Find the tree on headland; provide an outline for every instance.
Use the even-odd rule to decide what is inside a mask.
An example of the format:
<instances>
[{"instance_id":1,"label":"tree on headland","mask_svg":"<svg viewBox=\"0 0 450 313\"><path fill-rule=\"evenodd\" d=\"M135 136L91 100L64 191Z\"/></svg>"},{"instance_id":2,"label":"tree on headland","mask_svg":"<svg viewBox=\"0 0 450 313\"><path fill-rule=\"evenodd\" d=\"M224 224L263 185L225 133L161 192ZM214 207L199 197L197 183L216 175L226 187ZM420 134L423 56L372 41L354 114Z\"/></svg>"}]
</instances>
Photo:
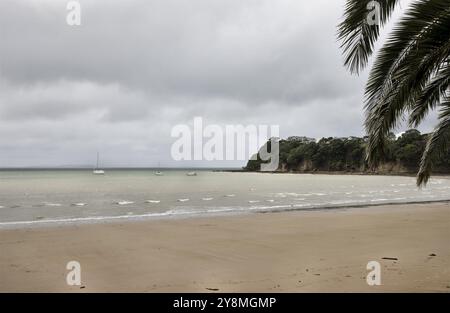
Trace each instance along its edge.
<instances>
[{"instance_id":1,"label":"tree on headland","mask_svg":"<svg viewBox=\"0 0 450 313\"><path fill-rule=\"evenodd\" d=\"M343 137L339 138L329 137L318 140L311 138L306 141L291 137L279 141L279 166L278 171L293 172L330 172L365 173L396 174L413 173L418 172L418 165L426 147L428 134L422 134L414 128L405 132L397 137L391 133L386 137L386 153L382 162L375 168L369 167L366 158L368 138L350 137ZM446 154L435 163L435 170L441 173L450 173L450 155ZM263 162L258 154L248 162L245 169L249 171L259 171Z\"/></svg>"},{"instance_id":2,"label":"tree on headland","mask_svg":"<svg viewBox=\"0 0 450 313\"><path fill-rule=\"evenodd\" d=\"M402 119L407 114L410 127L417 127L432 109L439 109L439 120L433 132L428 135L424 149L419 149L411 144L403 146L400 151L396 151L398 157L407 159L414 162L419 151L423 151L417 161L420 165L417 175L417 184L421 186L427 184L433 168L449 155L450 129L450 0L413 0L390 34L376 56L365 88L365 127L369 138L367 146L367 161L370 166L375 166L389 154L389 133L398 126ZM347 0L345 8L344 21L338 25L338 37L342 44L346 67L353 73L357 74L366 67L380 33L380 29L388 21L396 7L400 4L400 0ZM371 20L375 15L375 23Z\"/></svg>"}]
</instances>

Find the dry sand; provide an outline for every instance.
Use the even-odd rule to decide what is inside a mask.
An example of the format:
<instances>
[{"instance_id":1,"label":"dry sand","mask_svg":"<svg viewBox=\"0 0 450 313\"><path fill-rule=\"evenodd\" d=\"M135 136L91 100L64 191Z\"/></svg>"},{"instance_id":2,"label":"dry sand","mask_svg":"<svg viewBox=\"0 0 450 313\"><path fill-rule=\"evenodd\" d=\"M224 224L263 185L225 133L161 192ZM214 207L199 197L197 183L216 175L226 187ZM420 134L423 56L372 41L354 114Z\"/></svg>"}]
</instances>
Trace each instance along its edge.
<instances>
[{"instance_id":1,"label":"dry sand","mask_svg":"<svg viewBox=\"0 0 450 313\"><path fill-rule=\"evenodd\" d=\"M212 289L222 292L301 292L324 291L338 292L357 291L365 292L400 291L422 292L433 291L450 292L450 205L446 203L403 205L316 211L252 214L236 216L167 220L12 230L0 230L0 291L60 291L89 292L112 291L173 292L204 292ZM82 287L66 285L66 263L74 259L81 263ZM366 264L372 260L380 262L382 286L370 287L366 284ZM384 257L398 258L398 261L383 260Z\"/></svg>"}]
</instances>

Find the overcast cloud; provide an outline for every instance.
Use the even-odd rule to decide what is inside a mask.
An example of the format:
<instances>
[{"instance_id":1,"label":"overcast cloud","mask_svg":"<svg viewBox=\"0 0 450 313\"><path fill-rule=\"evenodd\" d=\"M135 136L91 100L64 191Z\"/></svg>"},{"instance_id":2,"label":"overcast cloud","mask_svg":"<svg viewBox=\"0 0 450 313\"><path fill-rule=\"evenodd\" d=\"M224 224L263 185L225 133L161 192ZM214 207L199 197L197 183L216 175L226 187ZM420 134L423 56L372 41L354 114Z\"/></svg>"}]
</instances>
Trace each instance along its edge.
<instances>
[{"instance_id":1,"label":"overcast cloud","mask_svg":"<svg viewBox=\"0 0 450 313\"><path fill-rule=\"evenodd\" d=\"M243 162L213 163L176 163L170 159L171 127L181 123L192 124L194 116L202 116L205 124L280 124L281 136L302 135L313 137L363 135L362 95L367 73L353 77L343 68L341 52L335 38L337 25L342 15L344 0L320 0L310 1L288 0L127 0L80 0L82 11L82 26L72 28L66 24L66 0L1 0L0 5L0 167L31 166L66 166L93 165L96 151L101 151L104 166L153 166L160 162L162 166L241 166ZM428 121L423 130L429 130L431 125Z\"/></svg>"}]
</instances>

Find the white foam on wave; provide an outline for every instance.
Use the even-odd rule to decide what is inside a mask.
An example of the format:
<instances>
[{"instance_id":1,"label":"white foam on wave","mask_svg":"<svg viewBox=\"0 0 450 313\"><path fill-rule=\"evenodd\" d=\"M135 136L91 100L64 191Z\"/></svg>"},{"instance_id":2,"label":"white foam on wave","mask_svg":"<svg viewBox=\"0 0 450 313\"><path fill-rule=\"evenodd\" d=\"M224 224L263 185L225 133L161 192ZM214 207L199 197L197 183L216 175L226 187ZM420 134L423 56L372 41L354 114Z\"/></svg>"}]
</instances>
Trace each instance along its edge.
<instances>
[{"instance_id":1,"label":"white foam on wave","mask_svg":"<svg viewBox=\"0 0 450 313\"><path fill-rule=\"evenodd\" d=\"M28 221L0 222L0 227L15 227L51 224L63 224L86 223L105 222L117 220L138 220L148 218L168 217L173 216L196 215L232 212L239 213L239 212L252 211L280 210L293 207L293 205L279 205L277 206L265 206L243 207L219 207L201 210L195 209L176 209L158 213L134 214L132 212L128 212L124 215L112 216L95 216L89 217L67 218L45 219L39 216L36 220ZM294 207L303 207L309 204L298 205Z\"/></svg>"},{"instance_id":2,"label":"white foam on wave","mask_svg":"<svg viewBox=\"0 0 450 313\"><path fill-rule=\"evenodd\" d=\"M244 210L243 208L234 208L222 207L224 208L220 208L210 209L206 210L206 213L215 213L230 212Z\"/></svg>"},{"instance_id":3,"label":"white foam on wave","mask_svg":"<svg viewBox=\"0 0 450 313\"><path fill-rule=\"evenodd\" d=\"M249 200L248 203L252 204L261 202L258 200Z\"/></svg>"},{"instance_id":4,"label":"white foam on wave","mask_svg":"<svg viewBox=\"0 0 450 313\"><path fill-rule=\"evenodd\" d=\"M74 203L70 205L80 207L87 206L87 203Z\"/></svg>"},{"instance_id":5,"label":"white foam on wave","mask_svg":"<svg viewBox=\"0 0 450 313\"><path fill-rule=\"evenodd\" d=\"M273 199L267 199L266 202L269 202L272 203L276 201Z\"/></svg>"},{"instance_id":6,"label":"white foam on wave","mask_svg":"<svg viewBox=\"0 0 450 313\"><path fill-rule=\"evenodd\" d=\"M45 206L54 207L60 207L63 205L59 203L44 203Z\"/></svg>"},{"instance_id":7,"label":"white foam on wave","mask_svg":"<svg viewBox=\"0 0 450 313\"><path fill-rule=\"evenodd\" d=\"M383 198L379 199L372 199L371 202L387 201L389 201L389 199L388 199Z\"/></svg>"},{"instance_id":8,"label":"white foam on wave","mask_svg":"<svg viewBox=\"0 0 450 313\"><path fill-rule=\"evenodd\" d=\"M201 199L204 201L211 201L215 198L211 197L206 197Z\"/></svg>"},{"instance_id":9,"label":"white foam on wave","mask_svg":"<svg viewBox=\"0 0 450 313\"><path fill-rule=\"evenodd\" d=\"M132 201L120 201L116 202L116 204L121 205L125 205L134 204L134 202Z\"/></svg>"},{"instance_id":10,"label":"white foam on wave","mask_svg":"<svg viewBox=\"0 0 450 313\"><path fill-rule=\"evenodd\" d=\"M277 205L273 206L259 206L251 207L250 210L256 210L265 211L270 210L285 209L293 207L293 205Z\"/></svg>"},{"instance_id":11,"label":"white foam on wave","mask_svg":"<svg viewBox=\"0 0 450 313\"><path fill-rule=\"evenodd\" d=\"M187 198L183 198L185 199L179 199L176 201L181 202L186 202L191 200Z\"/></svg>"},{"instance_id":12,"label":"white foam on wave","mask_svg":"<svg viewBox=\"0 0 450 313\"><path fill-rule=\"evenodd\" d=\"M328 203L334 205L348 204L357 203L361 203L361 201L357 200L335 200L337 201L332 201Z\"/></svg>"},{"instance_id":13,"label":"white foam on wave","mask_svg":"<svg viewBox=\"0 0 450 313\"><path fill-rule=\"evenodd\" d=\"M0 206L0 209L6 208L4 206Z\"/></svg>"},{"instance_id":14,"label":"white foam on wave","mask_svg":"<svg viewBox=\"0 0 450 313\"><path fill-rule=\"evenodd\" d=\"M153 217L162 217L175 214L176 213L162 212L160 213L154 213L135 215L131 215L105 216L86 217L74 218L47 219L45 221L42 216L37 219L38 220L28 221L0 222L0 226L26 226L38 224L50 224L54 223L67 224L81 222L87 222L110 221L124 219L137 219Z\"/></svg>"},{"instance_id":15,"label":"white foam on wave","mask_svg":"<svg viewBox=\"0 0 450 313\"><path fill-rule=\"evenodd\" d=\"M146 200L145 203L156 204L162 202L159 200Z\"/></svg>"},{"instance_id":16,"label":"white foam on wave","mask_svg":"<svg viewBox=\"0 0 450 313\"><path fill-rule=\"evenodd\" d=\"M235 194L227 194L229 195L225 195L225 197L235 197Z\"/></svg>"}]
</instances>

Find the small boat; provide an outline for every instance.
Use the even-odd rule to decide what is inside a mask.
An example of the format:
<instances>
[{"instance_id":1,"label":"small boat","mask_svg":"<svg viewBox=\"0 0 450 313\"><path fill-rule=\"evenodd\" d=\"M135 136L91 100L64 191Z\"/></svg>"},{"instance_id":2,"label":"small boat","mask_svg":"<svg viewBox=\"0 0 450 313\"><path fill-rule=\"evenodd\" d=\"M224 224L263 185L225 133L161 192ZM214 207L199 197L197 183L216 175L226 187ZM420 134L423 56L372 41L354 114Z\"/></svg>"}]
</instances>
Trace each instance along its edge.
<instances>
[{"instance_id":1,"label":"small boat","mask_svg":"<svg viewBox=\"0 0 450 313\"><path fill-rule=\"evenodd\" d=\"M162 173L159 169L160 167L160 163L158 162L158 170L155 172L154 173L155 176L163 176L164 175L163 172Z\"/></svg>"},{"instance_id":2,"label":"small boat","mask_svg":"<svg viewBox=\"0 0 450 313\"><path fill-rule=\"evenodd\" d=\"M97 151L97 162L96 167L93 171L93 174L96 175L104 175L105 173L105 171L100 169L99 168L99 154Z\"/></svg>"},{"instance_id":3,"label":"small boat","mask_svg":"<svg viewBox=\"0 0 450 313\"><path fill-rule=\"evenodd\" d=\"M185 174L188 176L197 176L197 173L195 172L189 172Z\"/></svg>"}]
</instances>

